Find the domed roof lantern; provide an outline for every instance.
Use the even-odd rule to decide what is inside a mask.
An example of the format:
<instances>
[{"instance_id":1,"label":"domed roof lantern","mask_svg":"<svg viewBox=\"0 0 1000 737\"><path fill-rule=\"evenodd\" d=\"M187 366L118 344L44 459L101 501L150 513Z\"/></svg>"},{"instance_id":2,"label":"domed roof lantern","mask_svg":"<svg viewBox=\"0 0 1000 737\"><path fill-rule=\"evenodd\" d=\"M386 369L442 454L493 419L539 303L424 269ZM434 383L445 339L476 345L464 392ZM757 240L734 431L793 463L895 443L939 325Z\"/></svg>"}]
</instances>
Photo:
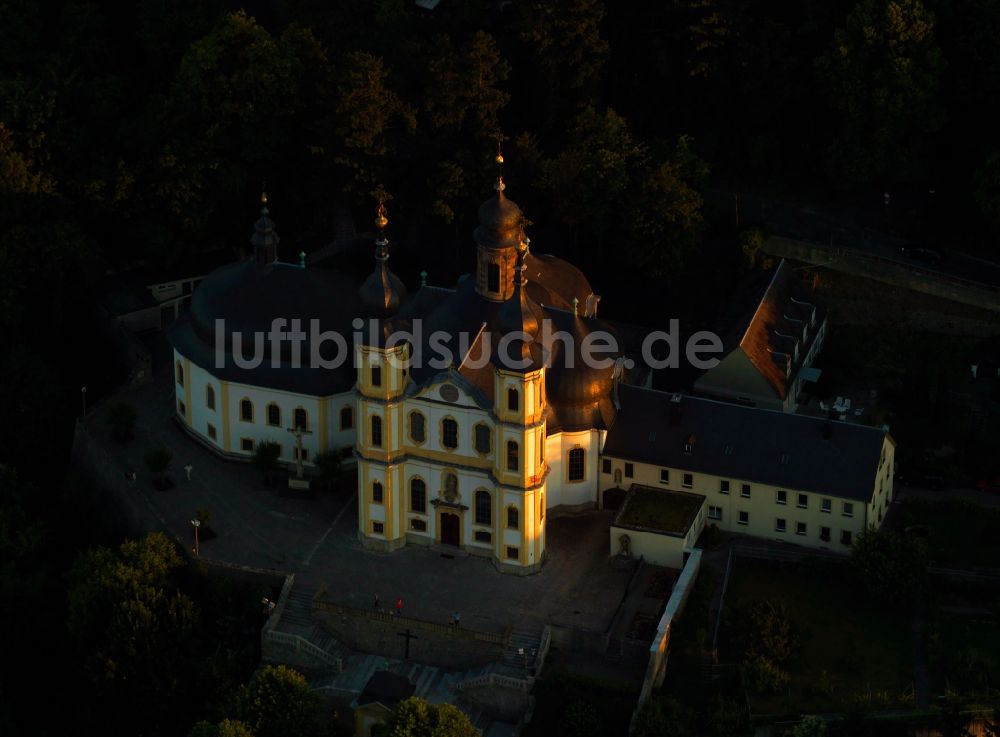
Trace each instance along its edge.
<instances>
[{"instance_id":1,"label":"domed roof lantern","mask_svg":"<svg viewBox=\"0 0 1000 737\"><path fill-rule=\"evenodd\" d=\"M378 233L376 240L375 268L365 281L360 289L360 297L365 310L369 316L381 319L393 316L398 310L407 293L402 282L388 267L389 251L385 229L389 223L386 213L385 202L391 198L381 186L373 194L378 202L375 223Z\"/></svg>"},{"instance_id":2,"label":"domed roof lantern","mask_svg":"<svg viewBox=\"0 0 1000 737\"><path fill-rule=\"evenodd\" d=\"M507 356L499 356L501 362L508 358L516 360L527 359L535 363L534 359L540 352L537 338L542 318L541 308L529 296L526 287L527 281L525 260L528 250L528 239L521 239L518 245L518 260L513 294L498 310L496 318L496 329L502 336L517 332L528 334L529 340L517 340L512 342Z\"/></svg>"},{"instance_id":3,"label":"domed roof lantern","mask_svg":"<svg viewBox=\"0 0 1000 737\"><path fill-rule=\"evenodd\" d=\"M254 233L249 240L254 250L254 258L258 266L262 267L277 261L277 249L280 239L275 229L275 223L270 219L267 204L268 200L266 192L262 192L260 200L262 205L259 218L254 226Z\"/></svg>"}]
</instances>

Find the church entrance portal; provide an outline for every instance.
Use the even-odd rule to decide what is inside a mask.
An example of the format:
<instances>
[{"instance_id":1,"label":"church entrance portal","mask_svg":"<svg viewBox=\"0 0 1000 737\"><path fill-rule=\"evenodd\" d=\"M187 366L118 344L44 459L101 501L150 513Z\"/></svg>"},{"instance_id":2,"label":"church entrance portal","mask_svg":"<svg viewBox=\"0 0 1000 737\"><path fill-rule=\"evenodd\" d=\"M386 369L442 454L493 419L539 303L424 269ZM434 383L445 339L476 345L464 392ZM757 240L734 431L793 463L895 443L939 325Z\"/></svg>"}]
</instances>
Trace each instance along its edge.
<instances>
[{"instance_id":1,"label":"church entrance portal","mask_svg":"<svg viewBox=\"0 0 1000 737\"><path fill-rule=\"evenodd\" d=\"M440 539L442 544L452 545L457 547L460 546L460 520L458 515L450 513L442 513L440 523L441 534Z\"/></svg>"}]
</instances>

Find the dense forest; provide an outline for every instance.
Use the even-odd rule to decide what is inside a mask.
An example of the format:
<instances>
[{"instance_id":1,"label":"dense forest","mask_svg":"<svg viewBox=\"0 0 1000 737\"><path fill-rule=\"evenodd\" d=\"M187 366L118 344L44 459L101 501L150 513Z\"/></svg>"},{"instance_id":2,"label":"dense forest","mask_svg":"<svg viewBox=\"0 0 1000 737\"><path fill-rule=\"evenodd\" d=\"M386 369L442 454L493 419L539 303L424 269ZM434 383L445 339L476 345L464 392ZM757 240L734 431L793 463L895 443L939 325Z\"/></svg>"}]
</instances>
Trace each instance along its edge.
<instances>
[{"instance_id":1,"label":"dense forest","mask_svg":"<svg viewBox=\"0 0 1000 737\"><path fill-rule=\"evenodd\" d=\"M884 191L914 206L891 227L988 253L1000 229L1000 43L1000 4L992 0L670 0L653 4L588 0L443 0L430 12L407 0L225 2L221 0L140 0L102 3L67 0L1 0L0 15L0 392L4 421L0 429L0 622L9 645L0 694L0 733L57 733L60 718L92 727L109 711L135 718L146 694L109 690L82 645L110 636L94 608L82 619L73 613L87 593L72 572L136 552L116 551L121 538L83 479L67 475L69 444L82 386L107 387L115 382L86 321L102 276L143 265L169 268L203 251L244 246L266 186L285 249L313 251L331 240L336 212L350 212L363 232L372 217L371 191L380 184L393 194L390 211L400 273L410 281L423 268L440 284L469 269L476 208L491 192L501 144L509 195L525 208L537 248L571 258L608 294L609 315L641 324L666 292L677 306L689 293L709 293L706 274L725 272L738 261L733 223L710 208L713 193L751 192L880 216ZM204 716L178 696L127 733L161 733ZM182 638L178 659L215 630L191 603L177 632L161 632L160 647ZM44 693L64 708L38 711L27 697ZM177 597L194 596L199 582L176 581ZM80 552L97 544L111 545L100 554ZM192 664L176 662L178 680Z\"/></svg>"}]
</instances>

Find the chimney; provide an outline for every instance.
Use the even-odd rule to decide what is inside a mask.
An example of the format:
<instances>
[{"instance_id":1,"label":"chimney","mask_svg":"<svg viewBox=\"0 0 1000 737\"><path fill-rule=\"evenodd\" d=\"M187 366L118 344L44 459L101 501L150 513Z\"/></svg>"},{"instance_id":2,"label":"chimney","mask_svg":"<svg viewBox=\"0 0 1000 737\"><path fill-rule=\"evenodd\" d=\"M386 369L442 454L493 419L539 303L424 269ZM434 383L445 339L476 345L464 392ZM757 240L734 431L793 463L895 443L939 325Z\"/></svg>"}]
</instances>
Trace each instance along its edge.
<instances>
[{"instance_id":1,"label":"chimney","mask_svg":"<svg viewBox=\"0 0 1000 737\"><path fill-rule=\"evenodd\" d=\"M832 423L828 418L824 423L822 433L823 439L828 440L832 437L832 430L833 428Z\"/></svg>"},{"instance_id":2,"label":"chimney","mask_svg":"<svg viewBox=\"0 0 1000 737\"><path fill-rule=\"evenodd\" d=\"M669 426L678 426L680 423L682 411L682 395L678 393L674 393L671 397L669 407Z\"/></svg>"}]
</instances>

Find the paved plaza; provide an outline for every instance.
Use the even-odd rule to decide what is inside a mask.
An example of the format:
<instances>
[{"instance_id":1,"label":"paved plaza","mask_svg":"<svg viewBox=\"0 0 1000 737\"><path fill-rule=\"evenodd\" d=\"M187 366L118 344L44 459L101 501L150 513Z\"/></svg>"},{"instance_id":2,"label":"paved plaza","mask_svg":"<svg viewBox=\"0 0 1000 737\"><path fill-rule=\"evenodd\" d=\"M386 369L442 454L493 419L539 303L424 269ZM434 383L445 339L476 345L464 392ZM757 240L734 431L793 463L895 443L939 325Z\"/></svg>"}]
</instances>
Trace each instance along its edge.
<instances>
[{"instance_id":1,"label":"paved plaza","mask_svg":"<svg viewBox=\"0 0 1000 737\"><path fill-rule=\"evenodd\" d=\"M620 604L633 568L608 558L608 528L612 513L596 512L548 518L548 561L539 574L522 578L498 573L489 560L434 548L410 547L389 554L363 550L357 540L357 503L355 494L320 493L311 498L293 498L265 485L259 471L248 464L224 460L189 437L173 420L174 404L168 372L146 385L131 389L96 408L86 419L90 436L96 440L100 457L133 502L134 513L146 527L165 525L179 539L192 541L191 520L200 506L211 510L211 526L219 536L200 545L201 558L296 575L296 587L312 592L323 587L329 600L361 608L370 608L376 594L386 608L402 597L406 616L447 623L457 610L465 627L498 633L508 627L552 623L600 633L608 628ZM119 399L132 403L138 414L135 439L125 446L113 442L105 417L107 405ZM177 486L164 492L154 489L143 461L144 453L161 444L173 453L170 474ZM129 470L138 474L135 483L125 480ZM191 481L186 480L184 466L192 466Z\"/></svg>"}]
</instances>

